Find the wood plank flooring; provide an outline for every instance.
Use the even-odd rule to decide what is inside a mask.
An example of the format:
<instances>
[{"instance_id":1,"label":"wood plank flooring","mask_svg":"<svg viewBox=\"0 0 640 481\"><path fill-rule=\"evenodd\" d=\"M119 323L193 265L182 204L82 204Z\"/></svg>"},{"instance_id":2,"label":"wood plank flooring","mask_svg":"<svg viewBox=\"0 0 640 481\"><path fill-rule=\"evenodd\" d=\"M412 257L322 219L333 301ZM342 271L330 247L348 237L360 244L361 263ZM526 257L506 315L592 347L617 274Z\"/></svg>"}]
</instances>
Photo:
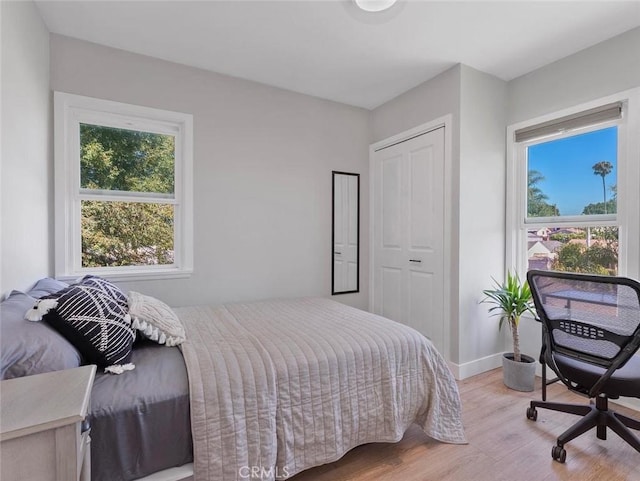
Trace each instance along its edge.
<instances>
[{"instance_id":1,"label":"wood plank flooring","mask_svg":"<svg viewBox=\"0 0 640 481\"><path fill-rule=\"evenodd\" d=\"M561 465L551 459L551 449L560 434L577 420L577 416L539 409L537 422L527 421L525 413L531 399L540 397L540 378L537 378L537 389L532 393L521 393L507 389L502 383L502 370L498 369L458 382L463 405L463 419L469 445L451 445L433 441L414 425L408 430L403 440L395 444L377 443L357 447L336 462L311 469L291 478L291 481L542 481L640 481L640 454L618 437L615 433L608 431L606 441L597 439L594 430L567 444L567 462ZM564 385L557 383L548 388L548 399L561 402L587 403L587 399L569 392ZM612 404L617 411L640 420L640 413Z\"/></svg>"}]
</instances>

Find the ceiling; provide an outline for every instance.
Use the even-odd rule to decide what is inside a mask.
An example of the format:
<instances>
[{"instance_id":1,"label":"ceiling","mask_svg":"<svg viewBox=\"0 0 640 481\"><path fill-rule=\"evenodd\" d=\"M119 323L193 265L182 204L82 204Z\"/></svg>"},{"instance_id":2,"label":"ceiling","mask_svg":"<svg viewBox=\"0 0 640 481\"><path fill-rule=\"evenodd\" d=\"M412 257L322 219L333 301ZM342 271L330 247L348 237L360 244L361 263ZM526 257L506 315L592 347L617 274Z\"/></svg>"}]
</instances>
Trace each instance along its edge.
<instances>
[{"instance_id":1,"label":"ceiling","mask_svg":"<svg viewBox=\"0 0 640 481\"><path fill-rule=\"evenodd\" d=\"M374 108L458 63L462 63L505 80L512 79L640 25L640 1L470 1L466 2L402 0L389 10L376 14L359 11L351 0L298 1L56 1L44 0L36 3L48 28L52 32L282 88L369 109Z\"/></svg>"}]
</instances>

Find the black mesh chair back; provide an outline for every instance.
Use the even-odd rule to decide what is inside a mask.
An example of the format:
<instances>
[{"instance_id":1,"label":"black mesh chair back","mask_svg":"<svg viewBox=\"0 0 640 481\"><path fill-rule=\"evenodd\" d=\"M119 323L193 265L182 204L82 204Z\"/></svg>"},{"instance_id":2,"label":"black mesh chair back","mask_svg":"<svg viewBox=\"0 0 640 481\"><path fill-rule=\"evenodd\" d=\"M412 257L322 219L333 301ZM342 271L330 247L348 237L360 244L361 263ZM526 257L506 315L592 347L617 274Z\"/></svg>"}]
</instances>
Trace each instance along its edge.
<instances>
[{"instance_id":1,"label":"black mesh chair back","mask_svg":"<svg viewBox=\"0 0 640 481\"><path fill-rule=\"evenodd\" d=\"M640 284L632 279L619 277L599 276L561 272L531 270L527 275L538 315L543 323L546 348L545 362L558 374L563 382L573 389L593 397L600 393L596 392L605 382L600 382L591 386L576 385L575 380L566 379L554 360L554 353L600 366L611 371L622 367L638 349L640 340Z\"/></svg>"},{"instance_id":2,"label":"black mesh chair back","mask_svg":"<svg viewBox=\"0 0 640 481\"><path fill-rule=\"evenodd\" d=\"M640 346L640 282L627 278L549 271L531 270L527 275L538 317L542 324L542 350L540 359L543 366L543 401L531 401L526 416L531 420L537 420L537 407L584 416L581 420L559 436L552 450L552 458L563 463L566 457L564 444L596 426L598 439L606 439L607 428L611 429L640 453L640 441L629 429L640 430L640 422L609 409L607 400L627 396L640 398L640 358L634 355ZM588 405L546 402L546 366L550 367L568 388L596 400Z\"/></svg>"}]
</instances>

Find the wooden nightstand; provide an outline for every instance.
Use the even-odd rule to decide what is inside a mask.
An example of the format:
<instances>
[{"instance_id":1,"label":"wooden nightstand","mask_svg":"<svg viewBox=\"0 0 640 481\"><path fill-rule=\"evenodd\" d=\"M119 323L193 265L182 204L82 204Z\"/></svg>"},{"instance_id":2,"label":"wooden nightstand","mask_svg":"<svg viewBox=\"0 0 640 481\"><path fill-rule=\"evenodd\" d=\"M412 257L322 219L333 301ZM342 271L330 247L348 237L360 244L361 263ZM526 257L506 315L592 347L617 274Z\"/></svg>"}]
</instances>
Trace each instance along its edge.
<instances>
[{"instance_id":1,"label":"wooden nightstand","mask_svg":"<svg viewBox=\"0 0 640 481\"><path fill-rule=\"evenodd\" d=\"M90 479L90 441L88 429L83 429L83 422L86 416L96 367L92 365L72 369L0 381L0 480L5 481L73 481Z\"/></svg>"}]
</instances>

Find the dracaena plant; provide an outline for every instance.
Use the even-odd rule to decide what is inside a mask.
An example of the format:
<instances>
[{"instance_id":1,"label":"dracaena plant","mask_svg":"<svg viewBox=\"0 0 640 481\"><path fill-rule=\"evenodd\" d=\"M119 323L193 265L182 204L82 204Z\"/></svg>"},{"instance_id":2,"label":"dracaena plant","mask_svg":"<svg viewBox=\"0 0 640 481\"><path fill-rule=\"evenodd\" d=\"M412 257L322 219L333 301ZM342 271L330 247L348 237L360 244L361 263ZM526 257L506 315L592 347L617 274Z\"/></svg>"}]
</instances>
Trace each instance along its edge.
<instances>
[{"instance_id":1,"label":"dracaena plant","mask_svg":"<svg viewBox=\"0 0 640 481\"><path fill-rule=\"evenodd\" d=\"M535 315L531 292L527 281L521 282L518 275L514 273L508 272L505 281L501 283L492 278L495 285L493 289L482 290L486 297L481 301L484 303L494 304L488 311L493 315L500 316L499 329L501 329L506 320L509 325L513 339L513 347L514 361L521 362L518 327L521 316L524 312L529 312Z\"/></svg>"}]
</instances>

